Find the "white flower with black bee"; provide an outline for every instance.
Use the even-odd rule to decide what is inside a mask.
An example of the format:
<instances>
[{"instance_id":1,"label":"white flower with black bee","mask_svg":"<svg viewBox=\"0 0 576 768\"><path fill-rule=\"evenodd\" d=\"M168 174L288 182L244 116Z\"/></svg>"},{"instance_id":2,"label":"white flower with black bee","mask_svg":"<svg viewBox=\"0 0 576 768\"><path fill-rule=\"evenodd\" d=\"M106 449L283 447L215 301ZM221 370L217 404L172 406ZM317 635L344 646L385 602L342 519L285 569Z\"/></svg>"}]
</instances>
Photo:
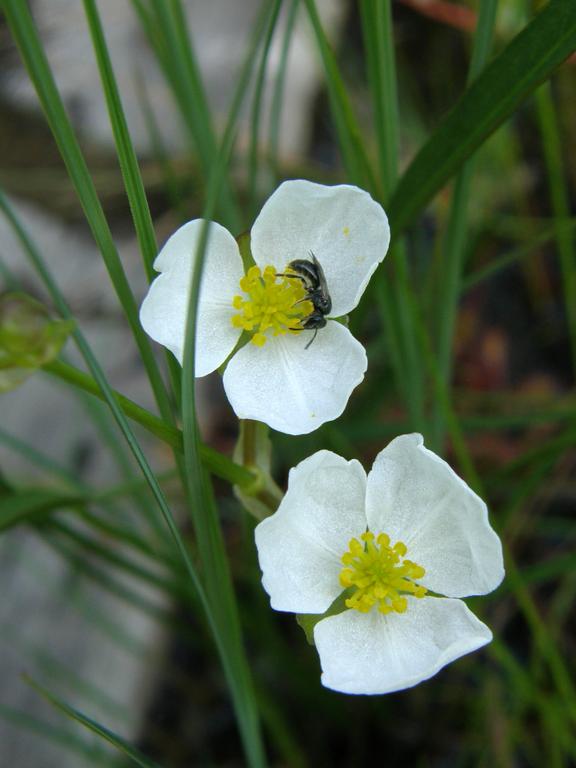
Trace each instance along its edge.
<instances>
[{"instance_id":1,"label":"white flower with black bee","mask_svg":"<svg viewBox=\"0 0 576 768\"><path fill-rule=\"evenodd\" d=\"M413 434L398 437L379 453L368 476L358 461L348 461L329 451L319 451L290 470L288 490L277 512L257 526L255 533L263 585L274 609L302 614L326 614L314 625L314 641L320 657L323 685L350 694L380 694L409 688L431 677L449 663L491 641L492 633L459 598L489 593L499 585L504 575L501 542L489 523L486 505L438 456L424 447L422 435Z\"/></svg>"},{"instance_id":2,"label":"white flower with black bee","mask_svg":"<svg viewBox=\"0 0 576 768\"><path fill-rule=\"evenodd\" d=\"M341 415L354 388L362 381L368 364L364 348L338 319L356 307L372 274L387 252L390 236L386 214L367 192L351 185L325 186L302 180L284 182L266 202L252 227L250 241L254 265L245 272L236 239L224 228L213 221L210 225L199 297L196 338L196 375L201 377L219 368L228 359L222 380L228 399L239 418L261 420L276 430L291 434L304 434ZM202 220L192 220L172 234L154 263L155 269L161 273L152 284L139 312L143 327L152 338L169 348L182 363L189 290L194 260L202 228Z\"/></svg>"}]
</instances>

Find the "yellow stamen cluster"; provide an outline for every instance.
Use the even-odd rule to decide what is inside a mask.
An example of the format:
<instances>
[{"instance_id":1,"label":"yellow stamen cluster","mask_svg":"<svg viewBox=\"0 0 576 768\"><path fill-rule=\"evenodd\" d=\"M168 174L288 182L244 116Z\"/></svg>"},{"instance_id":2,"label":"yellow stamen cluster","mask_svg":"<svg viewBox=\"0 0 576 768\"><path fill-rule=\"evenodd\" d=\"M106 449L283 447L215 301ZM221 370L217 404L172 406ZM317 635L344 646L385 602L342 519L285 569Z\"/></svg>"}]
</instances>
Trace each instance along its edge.
<instances>
[{"instance_id":1,"label":"yellow stamen cluster","mask_svg":"<svg viewBox=\"0 0 576 768\"><path fill-rule=\"evenodd\" d=\"M380 533L376 538L372 532L368 531L359 536L363 543L354 537L349 543L349 550L340 558L346 567L340 572L340 583L344 588L356 587L355 592L346 601L346 606L364 613L368 613L375 604L383 615L392 612L404 613L407 608L406 593L421 599L427 592L426 588L412 581L424 577L425 569L404 557L408 549L404 543L398 542L391 547L389 535Z\"/></svg>"},{"instance_id":2,"label":"yellow stamen cluster","mask_svg":"<svg viewBox=\"0 0 576 768\"><path fill-rule=\"evenodd\" d=\"M297 333L301 328L301 321L313 312L314 307L311 302L305 299L306 292L301 280L277 275L274 266L266 266L263 272L254 265L240 281L240 288L247 296L236 295L233 300L233 307L241 313L232 316L232 325L253 333L251 341L257 346L263 346L267 340L266 331L272 329L272 336L289 333Z\"/></svg>"}]
</instances>

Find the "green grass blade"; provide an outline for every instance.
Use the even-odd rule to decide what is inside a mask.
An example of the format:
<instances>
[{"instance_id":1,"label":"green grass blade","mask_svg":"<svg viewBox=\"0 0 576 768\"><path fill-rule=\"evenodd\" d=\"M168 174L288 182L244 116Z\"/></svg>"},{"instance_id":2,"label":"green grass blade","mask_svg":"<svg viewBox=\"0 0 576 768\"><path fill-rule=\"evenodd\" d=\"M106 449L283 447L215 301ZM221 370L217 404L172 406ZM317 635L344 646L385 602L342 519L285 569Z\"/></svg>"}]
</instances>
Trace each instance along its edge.
<instances>
[{"instance_id":1,"label":"green grass blade","mask_svg":"<svg viewBox=\"0 0 576 768\"><path fill-rule=\"evenodd\" d=\"M564 300L570 343L573 376L576 376L576 247L573 233L561 225L570 215L569 194L565 177L565 168L555 106L550 86L547 82L536 92L536 105L546 165L548 182L553 212L558 224L556 234L556 242L560 263Z\"/></svg>"},{"instance_id":2,"label":"green grass blade","mask_svg":"<svg viewBox=\"0 0 576 768\"><path fill-rule=\"evenodd\" d=\"M250 143L248 155L248 209L252 220L257 213L258 191L258 181L260 146L260 128L262 121L261 115L265 81L271 46L280 11L280 4L275 4L273 13L270 18L263 47L260 56L260 60L257 73L251 111Z\"/></svg>"},{"instance_id":3,"label":"green grass blade","mask_svg":"<svg viewBox=\"0 0 576 768\"><path fill-rule=\"evenodd\" d=\"M386 278L374 283L372 289L378 293L377 299L380 310L382 332L389 350L398 393L403 397L410 416L411 428L425 431L424 418L424 396L421 357L417 343L417 335L414 328L415 319L410 309L414 304L405 244L392 230L392 245L384 266ZM391 5L390 0L375 3L370 0L362 0L360 7L368 74L375 116L375 127L379 157L379 186L382 191L383 200L387 201L396 182L398 171L399 145L399 115Z\"/></svg>"},{"instance_id":4,"label":"green grass blade","mask_svg":"<svg viewBox=\"0 0 576 768\"><path fill-rule=\"evenodd\" d=\"M439 372L449 393L451 387L454 332L460 297L467 230L467 214L474 168L473 159L469 159L462 168L456 179L454 187L445 240L443 248L442 273L443 278L439 287L438 302L442 309L438 316L438 360ZM476 79L487 62L496 18L497 0L486 0L481 4L468 77L468 82L472 83ZM437 408L433 415L432 424L431 449L442 452L445 427L442 408Z\"/></svg>"},{"instance_id":5,"label":"green grass blade","mask_svg":"<svg viewBox=\"0 0 576 768\"><path fill-rule=\"evenodd\" d=\"M413 222L437 191L446 183L462 164L564 60L576 47L576 2L550 2L512 41L491 63L482 74L469 88L419 152L401 179L391 199L389 213L393 230L397 234Z\"/></svg>"},{"instance_id":6,"label":"green grass blade","mask_svg":"<svg viewBox=\"0 0 576 768\"><path fill-rule=\"evenodd\" d=\"M325 70L327 87L336 130L336 136L348 178L352 183L369 190L375 194L375 181L370 164L364 149L364 140L352 108L349 97L338 67L335 56L324 32L314 0L303 0L307 10Z\"/></svg>"},{"instance_id":7,"label":"green grass blade","mask_svg":"<svg viewBox=\"0 0 576 768\"><path fill-rule=\"evenodd\" d=\"M382 0L376 3L371 0L361 0L360 8L368 75L374 111L374 119L379 159L379 181L385 203L388 199L397 180L399 149L399 123L396 81L396 69L391 4L391 0Z\"/></svg>"},{"instance_id":8,"label":"green grass blade","mask_svg":"<svg viewBox=\"0 0 576 768\"><path fill-rule=\"evenodd\" d=\"M83 0L85 12L100 73L103 91L105 96L116 146L118 160L122 175L147 278L150 282L155 274L152 265L158 250L152 220L136 155L129 133L100 18L95 0Z\"/></svg>"},{"instance_id":9,"label":"green grass blade","mask_svg":"<svg viewBox=\"0 0 576 768\"><path fill-rule=\"evenodd\" d=\"M185 14L179 0L133 0L133 4L172 91L190 138L192 147L201 167L204 185L217 158L217 143L208 102L187 27ZM223 223L235 232L239 232L241 219L238 207L230 186L226 180L220 193L218 209Z\"/></svg>"},{"instance_id":10,"label":"green grass blade","mask_svg":"<svg viewBox=\"0 0 576 768\"><path fill-rule=\"evenodd\" d=\"M294 27L300 5L300 0L292 0L288 11L275 83L270 114L269 139L269 146L268 153L270 168L274 182L278 183L280 177L278 164L279 160L279 150L280 128L289 51L292 40Z\"/></svg>"},{"instance_id":11,"label":"green grass blade","mask_svg":"<svg viewBox=\"0 0 576 768\"><path fill-rule=\"evenodd\" d=\"M161 768L158 764L147 758L122 738L109 729L70 706L27 676L25 675L23 679L54 707L67 716L106 741L142 768Z\"/></svg>"},{"instance_id":12,"label":"green grass blade","mask_svg":"<svg viewBox=\"0 0 576 768\"><path fill-rule=\"evenodd\" d=\"M210 612L204 591L187 547L181 537L163 491L149 465L147 460L126 419L104 374L102 369L80 329L76 325L73 334L76 344L88 367L135 459L152 493L170 536L206 611L210 621ZM57 309L64 318L73 319L68 305L57 284L41 256L24 232L22 233L26 254L45 285ZM165 529L161 527L159 519L155 515L148 520L161 540L165 537ZM0 204L7 205L0 194Z\"/></svg>"},{"instance_id":13,"label":"green grass blade","mask_svg":"<svg viewBox=\"0 0 576 768\"><path fill-rule=\"evenodd\" d=\"M201 277L210 221L215 213L219 191L231 157L236 126L243 98L248 86L260 42L269 20L275 13L280 0L276 0L273 4L264 3L255 28L253 40L239 76L216 164L211 175L203 217L205 222L197 249L189 299L182 384L183 431L188 481L187 486L189 505L197 538L199 555L202 562L208 599L214 611L215 620L214 635L228 680L248 763L255 768L266 765L261 739L256 696L242 642L239 616L227 558L211 486L201 464L199 434L196 416L194 379L195 327Z\"/></svg>"},{"instance_id":14,"label":"green grass blade","mask_svg":"<svg viewBox=\"0 0 576 768\"><path fill-rule=\"evenodd\" d=\"M26 3L22 3L17 0L5 0L3 7L10 28L37 93L48 122L85 214L94 238L98 246L136 342L162 416L168 420L171 411L167 392L151 349L150 343L139 322L137 305L128 282L100 202L80 148L56 86L40 40ZM6 215L10 215L3 204Z\"/></svg>"},{"instance_id":15,"label":"green grass blade","mask_svg":"<svg viewBox=\"0 0 576 768\"><path fill-rule=\"evenodd\" d=\"M15 727L22 729L35 736L39 736L62 748L81 756L93 764L111 768L111 758L109 754L96 754L92 744L62 728L43 721L27 713L0 703L0 718ZM114 763L115 768L121 768L118 764Z\"/></svg>"},{"instance_id":16,"label":"green grass blade","mask_svg":"<svg viewBox=\"0 0 576 768\"><path fill-rule=\"evenodd\" d=\"M18 437L9 433L0 426L0 444L4 445L10 450L22 456L31 464L57 479L66 486L74 490L85 491L86 487L78 481L78 476L54 460L54 458L38 450L36 446L32 446Z\"/></svg>"},{"instance_id":17,"label":"green grass blade","mask_svg":"<svg viewBox=\"0 0 576 768\"><path fill-rule=\"evenodd\" d=\"M123 413L180 453L184 450L181 431L167 423L118 392L114 390L114 396ZM254 482L254 474L244 467L237 464L222 454L206 445L200 445L200 451L203 463L211 472L234 485L246 486ZM95 379L78 369L61 361L55 361L42 369L48 373L105 401L105 396L99 387Z\"/></svg>"},{"instance_id":18,"label":"green grass blade","mask_svg":"<svg viewBox=\"0 0 576 768\"><path fill-rule=\"evenodd\" d=\"M77 504L81 499L45 489L37 488L29 488L20 490L14 490L8 494L0 493L0 533L21 524L38 522L55 511L69 505Z\"/></svg>"},{"instance_id":19,"label":"green grass blade","mask_svg":"<svg viewBox=\"0 0 576 768\"><path fill-rule=\"evenodd\" d=\"M475 287L485 280L496 275L500 271L529 257L540 247L546 244L551 240L560 236L574 236L576 229L576 221L568 219L564 221L560 221L555 225L548 227L539 234L530 238L529 242L494 260L485 266L471 273L464 278L462 284L463 292Z\"/></svg>"}]
</instances>

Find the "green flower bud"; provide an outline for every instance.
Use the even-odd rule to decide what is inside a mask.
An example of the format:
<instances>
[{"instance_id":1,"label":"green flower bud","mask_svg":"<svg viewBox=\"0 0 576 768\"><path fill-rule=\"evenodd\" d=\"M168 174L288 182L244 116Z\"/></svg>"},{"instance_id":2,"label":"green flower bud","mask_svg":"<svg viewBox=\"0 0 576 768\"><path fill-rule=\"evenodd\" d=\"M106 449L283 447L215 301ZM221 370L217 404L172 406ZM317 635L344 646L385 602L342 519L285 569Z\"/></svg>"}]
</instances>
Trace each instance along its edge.
<instances>
[{"instance_id":1,"label":"green flower bud","mask_svg":"<svg viewBox=\"0 0 576 768\"><path fill-rule=\"evenodd\" d=\"M73 328L73 321L52 318L46 308L39 302L23 293L5 293L0 296L0 392L8 391L17 387L37 369L57 358L66 340Z\"/></svg>"}]
</instances>

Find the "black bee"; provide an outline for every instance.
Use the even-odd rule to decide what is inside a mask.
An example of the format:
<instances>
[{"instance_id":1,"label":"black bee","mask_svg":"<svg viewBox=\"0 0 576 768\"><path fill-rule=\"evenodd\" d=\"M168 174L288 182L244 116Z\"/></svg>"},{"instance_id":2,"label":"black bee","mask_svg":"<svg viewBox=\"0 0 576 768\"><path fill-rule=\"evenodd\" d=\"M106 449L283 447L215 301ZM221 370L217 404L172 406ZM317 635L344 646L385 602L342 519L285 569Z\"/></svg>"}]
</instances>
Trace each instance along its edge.
<instances>
[{"instance_id":1,"label":"black bee","mask_svg":"<svg viewBox=\"0 0 576 768\"><path fill-rule=\"evenodd\" d=\"M323 269L314 254L310 251L311 260L297 259L292 261L287 265L291 272L278 275L301 280L306 291L306 295L301 301L310 300L314 308L313 312L301 321L300 329L314 330L314 335L305 348L306 350L312 344L319 329L326 326L326 315L330 313L332 307L332 303Z\"/></svg>"}]
</instances>

